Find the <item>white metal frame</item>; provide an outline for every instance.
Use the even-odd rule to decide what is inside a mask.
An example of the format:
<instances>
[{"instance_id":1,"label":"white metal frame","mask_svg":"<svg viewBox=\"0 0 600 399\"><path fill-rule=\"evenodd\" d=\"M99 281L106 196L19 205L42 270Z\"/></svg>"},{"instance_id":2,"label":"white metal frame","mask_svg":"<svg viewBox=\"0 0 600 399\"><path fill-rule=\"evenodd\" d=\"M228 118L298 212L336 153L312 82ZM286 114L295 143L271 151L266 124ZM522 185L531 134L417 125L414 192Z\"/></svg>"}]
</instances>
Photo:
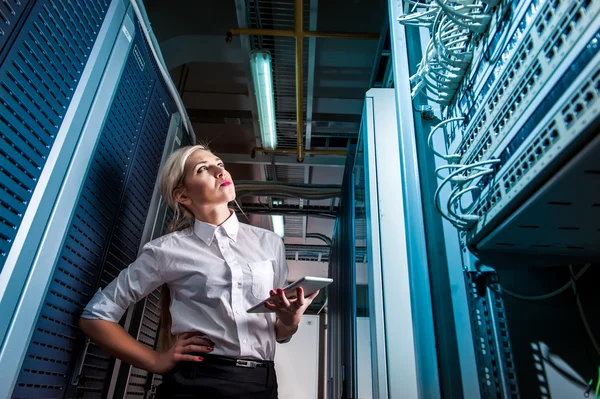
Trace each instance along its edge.
<instances>
[{"instance_id":1,"label":"white metal frame","mask_svg":"<svg viewBox=\"0 0 600 399\"><path fill-rule=\"evenodd\" d=\"M395 94L394 89L372 89L367 94L363 124L363 137L365 148L365 160L367 227L368 238L370 303L373 383L373 396L379 398L439 398L439 384L437 380L437 365L435 361L435 342L428 343L432 349L428 352L420 349L418 343L423 344L423 338L433 337L432 331L428 334L422 331L416 313L432 314L431 303L423 299L423 294L429 295L428 291L416 292L421 288L413 282L415 268L411 266L409 222L406 205L407 199L403 185L399 184L403 179ZM422 364L430 361L431 351L434 358L435 375L426 374L427 370Z\"/></svg>"},{"instance_id":2,"label":"white metal frame","mask_svg":"<svg viewBox=\"0 0 600 399\"><path fill-rule=\"evenodd\" d=\"M408 45L405 26L398 24L398 17L403 14L408 4L405 0L389 0L388 14L390 27L391 48L394 76L395 105L397 114L397 134L398 146L394 149L399 152L400 172L400 182L405 196L403 202L405 221L403 227L411 232L405 239L410 276L410 284L412 295L416 334L414 342L417 360L418 373L418 397L433 399L440 397L440 388L431 296L423 211L421 192L420 173L418 163L413 106L409 76ZM396 387L398 394L402 387Z\"/></svg>"}]
</instances>

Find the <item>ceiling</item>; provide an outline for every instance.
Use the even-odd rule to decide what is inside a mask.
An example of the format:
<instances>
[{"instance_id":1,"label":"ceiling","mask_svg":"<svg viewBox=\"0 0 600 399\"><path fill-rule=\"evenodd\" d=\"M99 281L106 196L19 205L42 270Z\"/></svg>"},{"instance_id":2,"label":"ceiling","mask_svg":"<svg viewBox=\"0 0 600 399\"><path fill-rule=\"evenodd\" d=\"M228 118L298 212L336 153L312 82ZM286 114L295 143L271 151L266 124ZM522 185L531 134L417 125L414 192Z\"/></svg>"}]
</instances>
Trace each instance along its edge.
<instances>
[{"instance_id":1,"label":"ceiling","mask_svg":"<svg viewBox=\"0 0 600 399\"><path fill-rule=\"evenodd\" d=\"M254 158L250 155L255 147L262 147L256 121L256 105L250 90L249 51L258 48L268 49L272 53L278 140L278 149L296 149L295 54L295 39L291 37L253 36L234 36L231 43L226 43L226 34L230 28L294 29L294 0L267 1L259 0L182 0L166 2L162 0L146 0L145 5L164 58L190 117L199 142L206 142L225 162L235 181L272 181L276 184L289 182L311 185L341 185L344 172L345 155L306 155L303 163L297 163L295 154L269 154L257 152ZM344 150L357 140L365 92L374 84L382 54L383 40L305 38L303 64L304 149ZM385 0L304 0L303 24L304 30L328 32L380 33L387 18ZM317 253L324 240L310 237L312 232L332 237L335 218L287 214L285 218L285 241L290 247L288 257L304 261L317 260L322 258L306 255ZM237 200L248 211L251 224L270 228L270 217L254 211L268 212L274 197L246 196ZM303 200L296 198L282 198L284 205L299 212L324 210L335 211L339 199Z\"/></svg>"}]
</instances>

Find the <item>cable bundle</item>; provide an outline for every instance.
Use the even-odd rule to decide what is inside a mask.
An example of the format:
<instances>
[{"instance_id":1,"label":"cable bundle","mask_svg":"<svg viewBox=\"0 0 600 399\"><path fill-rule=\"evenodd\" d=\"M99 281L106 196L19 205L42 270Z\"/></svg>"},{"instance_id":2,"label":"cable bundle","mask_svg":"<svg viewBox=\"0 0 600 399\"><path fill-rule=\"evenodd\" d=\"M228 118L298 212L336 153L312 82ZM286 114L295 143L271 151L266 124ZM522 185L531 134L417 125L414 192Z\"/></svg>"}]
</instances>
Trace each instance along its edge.
<instances>
[{"instance_id":1,"label":"cable bundle","mask_svg":"<svg viewBox=\"0 0 600 399\"><path fill-rule=\"evenodd\" d=\"M236 193L238 198L249 196L270 196L292 198L297 198L311 200L319 200L335 198L341 196L341 187L338 185L301 185L290 183L282 183L262 182L258 183L254 182L238 182L236 185Z\"/></svg>"},{"instance_id":2,"label":"cable bundle","mask_svg":"<svg viewBox=\"0 0 600 399\"><path fill-rule=\"evenodd\" d=\"M424 27L430 28L439 12L439 7L433 0L417 1L408 0L408 4L412 6L409 14L402 15L397 19L401 24L406 25ZM425 8L419 12L418 8Z\"/></svg>"},{"instance_id":3,"label":"cable bundle","mask_svg":"<svg viewBox=\"0 0 600 399\"><path fill-rule=\"evenodd\" d=\"M480 0L426 0L416 1L412 0L408 2L412 6L410 14L400 16L398 20L402 24L429 28L431 32L431 39L427 46L422 60L418 65L418 71L409 79L413 88L411 93L413 98L421 92L428 99L441 105L446 106L450 104L464 77L473 58L473 42L474 34L484 33L491 19L490 6Z\"/></svg>"},{"instance_id":4,"label":"cable bundle","mask_svg":"<svg viewBox=\"0 0 600 399\"><path fill-rule=\"evenodd\" d=\"M466 230L470 228L479 221L479 216L475 214L471 213L473 206L463 207L461 201L463 196L469 193L473 193L481 189L477 182L481 177L495 173L494 165L500 161L496 159L487 160L466 165L457 163L460 159L460 154L450 154L444 155L435 150L433 146L433 135L439 129L453 122L461 121L465 118L459 117L444 120L432 128L428 137L427 143L434 155L447 161L448 165L442 165L435 170L436 177L442 180L435 192L434 197L435 206L439 213L456 227L461 230ZM448 183L452 184L453 189L449 197L444 210L440 201L440 194L442 187ZM444 170L449 170L449 175L444 177L439 173Z\"/></svg>"},{"instance_id":5,"label":"cable bundle","mask_svg":"<svg viewBox=\"0 0 600 399\"><path fill-rule=\"evenodd\" d=\"M492 17L492 7L498 4L500 0L408 0L410 12L397 18L401 24L429 28L431 39L427 45L417 71L410 79L413 98L420 93L429 100L444 106L450 105L460 87L473 59L475 38L486 31ZM442 180L435 193L434 200L437 209L443 217L460 230L468 230L479 221L479 216L473 213L474 204L464 207L462 199L467 194L477 194L481 187L477 184L481 177L495 173L494 165L500 161L494 159L467 165L458 163L461 158L460 154L442 154L433 149L432 136L437 130L453 122L463 121L462 117L447 118L432 129L427 140L428 145L436 156L446 160L448 164L437 168L435 172L437 177ZM440 202L440 192L446 184L452 184L452 190L445 207ZM442 176L440 172L448 170L448 176Z\"/></svg>"},{"instance_id":6,"label":"cable bundle","mask_svg":"<svg viewBox=\"0 0 600 399\"><path fill-rule=\"evenodd\" d=\"M436 176L442 180L435 192L434 197L435 206L441 216L451 222L454 226L460 230L466 230L470 228L479 221L479 216L471 213L473 206L467 206L466 208L461 205L461 200L464 195L481 189L478 184L471 184L484 176L495 173L493 166L500 161L492 158L492 160L483 161L468 165L454 164L450 164L441 166L436 169ZM440 201L440 194L442 187L448 183L452 184L453 188L447 202L444 210ZM439 172L447 169L451 172L445 177L441 176Z\"/></svg>"}]
</instances>

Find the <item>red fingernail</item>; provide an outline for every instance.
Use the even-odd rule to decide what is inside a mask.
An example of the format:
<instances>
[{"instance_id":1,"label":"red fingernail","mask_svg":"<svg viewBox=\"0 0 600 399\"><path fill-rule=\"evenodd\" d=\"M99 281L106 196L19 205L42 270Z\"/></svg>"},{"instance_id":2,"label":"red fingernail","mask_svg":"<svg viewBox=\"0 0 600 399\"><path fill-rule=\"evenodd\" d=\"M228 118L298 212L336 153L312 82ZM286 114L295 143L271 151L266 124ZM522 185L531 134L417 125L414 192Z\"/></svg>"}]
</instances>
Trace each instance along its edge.
<instances>
[{"instance_id":1,"label":"red fingernail","mask_svg":"<svg viewBox=\"0 0 600 399\"><path fill-rule=\"evenodd\" d=\"M198 361L202 361L205 359L202 357L198 357Z\"/></svg>"},{"instance_id":2,"label":"red fingernail","mask_svg":"<svg viewBox=\"0 0 600 399\"><path fill-rule=\"evenodd\" d=\"M213 351L213 348L211 347L206 348L210 351Z\"/></svg>"},{"instance_id":3,"label":"red fingernail","mask_svg":"<svg viewBox=\"0 0 600 399\"><path fill-rule=\"evenodd\" d=\"M283 291L280 287L279 289L278 287L277 292L281 294L282 292L283 294Z\"/></svg>"},{"instance_id":4,"label":"red fingernail","mask_svg":"<svg viewBox=\"0 0 600 399\"><path fill-rule=\"evenodd\" d=\"M270 293L270 295L275 295L276 294L274 290L271 290Z\"/></svg>"}]
</instances>

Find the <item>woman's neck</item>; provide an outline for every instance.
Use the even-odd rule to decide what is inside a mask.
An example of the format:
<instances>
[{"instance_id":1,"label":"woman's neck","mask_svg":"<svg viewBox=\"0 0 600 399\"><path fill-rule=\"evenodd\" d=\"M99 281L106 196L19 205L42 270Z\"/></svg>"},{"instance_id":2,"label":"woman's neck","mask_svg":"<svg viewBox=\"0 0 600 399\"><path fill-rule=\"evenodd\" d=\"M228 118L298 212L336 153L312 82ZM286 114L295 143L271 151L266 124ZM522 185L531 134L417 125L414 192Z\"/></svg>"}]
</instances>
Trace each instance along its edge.
<instances>
[{"instance_id":1,"label":"woman's neck","mask_svg":"<svg viewBox=\"0 0 600 399\"><path fill-rule=\"evenodd\" d=\"M214 225L220 225L226 221L230 217L232 212L227 206L227 204L223 204L222 206L218 206L214 207L197 209L194 213L196 219Z\"/></svg>"}]
</instances>

